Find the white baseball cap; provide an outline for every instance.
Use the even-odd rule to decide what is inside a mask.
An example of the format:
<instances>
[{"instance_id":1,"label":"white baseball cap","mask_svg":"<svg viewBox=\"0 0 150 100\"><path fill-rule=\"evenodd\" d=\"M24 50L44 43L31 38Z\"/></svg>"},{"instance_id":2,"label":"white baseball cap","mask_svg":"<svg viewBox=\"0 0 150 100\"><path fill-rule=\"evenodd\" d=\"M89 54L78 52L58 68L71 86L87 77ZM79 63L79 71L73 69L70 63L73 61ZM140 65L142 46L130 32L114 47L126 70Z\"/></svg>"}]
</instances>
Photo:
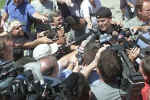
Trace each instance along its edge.
<instances>
[{"instance_id":1,"label":"white baseball cap","mask_svg":"<svg viewBox=\"0 0 150 100\"><path fill-rule=\"evenodd\" d=\"M56 53L58 49L58 47L57 43L52 43L54 44L41 44L35 47L33 51L33 58L36 60L38 60L44 57L46 57L50 55L52 55Z\"/></svg>"}]
</instances>

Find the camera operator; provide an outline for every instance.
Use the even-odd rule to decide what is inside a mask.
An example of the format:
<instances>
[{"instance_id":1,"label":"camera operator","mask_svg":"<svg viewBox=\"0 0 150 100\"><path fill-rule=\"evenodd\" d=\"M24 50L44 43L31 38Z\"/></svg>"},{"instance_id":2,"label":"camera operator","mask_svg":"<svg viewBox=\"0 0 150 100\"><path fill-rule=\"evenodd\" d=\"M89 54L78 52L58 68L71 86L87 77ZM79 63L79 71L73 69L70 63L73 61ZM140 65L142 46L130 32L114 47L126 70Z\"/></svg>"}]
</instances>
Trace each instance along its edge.
<instances>
[{"instance_id":1,"label":"camera operator","mask_svg":"<svg viewBox=\"0 0 150 100\"><path fill-rule=\"evenodd\" d=\"M1 71L0 74L2 77L2 73L6 73L11 69L19 68L21 67L19 66L23 64L19 62L22 60L20 58L20 61L16 61L16 62L12 61L14 60L13 55L13 43L11 35L8 34L2 37L0 37L0 67ZM12 80L16 77L5 75L4 80L1 76L0 83L0 87L1 89L7 86L7 84L8 86L11 81L12 83ZM14 97L3 95L0 94L0 99L3 100L12 100L16 99L15 100L20 100L16 98L18 98L19 97ZM21 61L24 63L27 63L28 61L29 60L25 59ZM4 67L8 66L7 67L7 68ZM11 71L10 74L12 74ZM1 90L0 92L2 92Z\"/></svg>"},{"instance_id":2,"label":"camera operator","mask_svg":"<svg viewBox=\"0 0 150 100\"><path fill-rule=\"evenodd\" d=\"M52 41L45 36L46 37L39 38L34 40L33 38L29 37L28 33L24 32L22 28L23 24L19 21L18 20L14 20L12 21L11 21L8 28L8 32L9 32L8 34L12 35L12 36L14 51L16 54L14 54L14 59L17 60L21 57L24 56L30 56L29 51L29 49L33 49L36 45L44 43L51 43ZM26 49L27 51L27 52L25 51Z\"/></svg>"}]
</instances>

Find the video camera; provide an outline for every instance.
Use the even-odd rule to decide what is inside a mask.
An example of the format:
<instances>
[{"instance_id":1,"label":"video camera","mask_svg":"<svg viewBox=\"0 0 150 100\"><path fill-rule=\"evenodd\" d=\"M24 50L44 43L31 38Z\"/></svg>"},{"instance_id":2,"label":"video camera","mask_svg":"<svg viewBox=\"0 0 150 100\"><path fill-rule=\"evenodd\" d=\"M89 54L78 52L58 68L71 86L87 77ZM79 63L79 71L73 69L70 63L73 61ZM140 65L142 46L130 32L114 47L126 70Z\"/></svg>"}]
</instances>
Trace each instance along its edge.
<instances>
[{"instance_id":1,"label":"video camera","mask_svg":"<svg viewBox=\"0 0 150 100\"><path fill-rule=\"evenodd\" d=\"M22 66L18 65L13 61L4 61L4 62L0 64L0 91L2 94L2 91L5 92L7 91L6 88L11 85L12 82L18 74L23 72L24 68Z\"/></svg>"},{"instance_id":2,"label":"video camera","mask_svg":"<svg viewBox=\"0 0 150 100\"><path fill-rule=\"evenodd\" d=\"M3 63L0 65L0 80L2 80L10 76L15 76L20 73L23 72L24 68L20 65L18 65L13 61L7 61Z\"/></svg>"},{"instance_id":3,"label":"video camera","mask_svg":"<svg viewBox=\"0 0 150 100\"><path fill-rule=\"evenodd\" d=\"M116 51L121 62L122 68L123 68L122 75L119 79L120 79L120 89L121 89L127 92L126 96L127 100L135 100L133 99L138 98L140 97L141 89L144 85L144 79L141 74L137 69L136 71L136 68L133 63L132 63L128 57L128 54L127 56L126 51L124 47L120 45L113 45L115 46L111 46L110 48ZM134 95L131 94L135 93L134 94Z\"/></svg>"},{"instance_id":4,"label":"video camera","mask_svg":"<svg viewBox=\"0 0 150 100\"><path fill-rule=\"evenodd\" d=\"M1 85L5 85L1 83L0 86L0 94L6 96L4 95L9 96L23 96L27 97L30 96L35 95L41 99L39 100L66 100L64 94L64 90L65 92L63 85L61 84L53 84L54 78L53 80L51 79L47 80L47 82L43 84L42 85L39 81L35 81L31 70L28 70L26 71L21 74L19 74L15 77L11 78L12 77L7 78L4 84L9 84L4 86ZM7 83L6 82L10 82L8 83Z\"/></svg>"},{"instance_id":5,"label":"video camera","mask_svg":"<svg viewBox=\"0 0 150 100\"><path fill-rule=\"evenodd\" d=\"M36 81L33 79L33 75L31 70L28 70L23 73L18 75L12 80L11 80L9 85L6 87L0 90L0 94L6 96L4 95L11 96L20 96L28 98L33 97L31 96L35 96L39 99L37 100L74 100L71 98L77 96L78 98L81 94L79 93L82 92L83 90L81 91L81 87L82 89L84 85L84 83L82 87L81 82L85 83L84 82L85 80L83 75L80 75L76 73L71 74L67 79L62 82L53 82L57 79L53 78L46 78L45 82L46 83L42 84L38 81ZM29 98L28 100L30 100ZM34 100L33 98L32 100Z\"/></svg>"}]
</instances>

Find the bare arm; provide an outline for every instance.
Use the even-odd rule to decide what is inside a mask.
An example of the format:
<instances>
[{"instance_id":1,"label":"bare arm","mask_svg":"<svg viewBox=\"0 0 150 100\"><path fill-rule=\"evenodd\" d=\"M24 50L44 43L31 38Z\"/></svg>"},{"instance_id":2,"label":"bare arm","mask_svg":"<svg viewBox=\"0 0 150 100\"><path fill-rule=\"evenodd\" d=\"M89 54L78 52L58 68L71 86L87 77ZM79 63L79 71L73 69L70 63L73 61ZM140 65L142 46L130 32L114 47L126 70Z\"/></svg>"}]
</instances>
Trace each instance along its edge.
<instances>
[{"instance_id":1,"label":"bare arm","mask_svg":"<svg viewBox=\"0 0 150 100\"><path fill-rule=\"evenodd\" d=\"M64 56L60 59L59 60L58 62L60 63L63 69L67 67L68 68L70 69L71 65L68 65L73 62L71 61L77 52L78 51L74 51Z\"/></svg>"},{"instance_id":2,"label":"bare arm","mask_svg":"<svg viewBox=\"0 0 150 100\"><path fill-rule=\"evenodd\" d=\"M127 2L127 3L130 7L135 8L135 7L131 2Z\"/></svg>"},{"instance_id":3,"label":"bare arm","mask_svg":"<svg viewBox=\"0 0 150 100\"><path fill-rule=\"evenodd\" d=\"M37 19L43 21L41 22L45 22L49 20L48 19L46 16L39 14L41 13L35 12L32 16Z\"/></svg>"},{"instance_id":4,"label":"bare arm","mask_svg":"<svg viewBox=\"0 0 150 100\"><path fill-rule=\"evenodd\" d=\"M42 38L37 39L33 41L24 43L23 47L26 48L33 48L38 45L40 44L44 44L45 42L45 44L50 43L52 43L52 40L51 40L46 37L42 37Z\"/></svg>"},{"instance_id":5,"label":"bare arm","mask_svg":"<svg viewBox=\"0 0 150 100\"><path fill-rule=\"evenodd\" d=\"M85 17L85 20L87 23L88 28L91 29L92 27L92 23L90 17Z\"/></svg>"},{"instance_id":6,"label":"bare arm","mask_svg":"<svg viewBox=\"0 0 150 100\"><path fill-rule=\"evenodd\" d=\"M9 14L8 16L8 13L4 12L4 13L1 20L1 26L2 28L5 22L8 18Z\"/></svg>"},{"instance_id":7,"label":"bare arm","mask_svg":"<svg viewBox=\"0 0 150 100\"><path fill-rule=\"evenodd\" d=\"M97 53L94 60L93 60L91 64L90 64L86 67L84 67L86 68L81 71L81 72L87 79L88 77L94 68L96 68L101 55L101 51L102 52L110 45L104 45L104 47L100 48Z\"/></svg>"},{"instance_id":8,"label":"bare arm","mask_svg":"<svg viewBox=\"0 0 150 100\"><path fill-rule=\"evenodd\" d=\"M150 27L150 25L145 25L143 26L137 26L130 28L132 29L136 32L137 31L145 31L145 32L149 31Z\"/></svg>"},{"instance_id":9,"label":"bare arm","mask_svg":"<svg viewBox=\"0 0 150 100\"><path fill-rule=\"evenodd\" d=\"M99 57L100 59L100 52L98 51L95 57L95 58L88 66L84 67L84 68L81 72L87 79L88 77L94 68L96 68L96 67L98 63Z\"/></svg>"}]
</instances>

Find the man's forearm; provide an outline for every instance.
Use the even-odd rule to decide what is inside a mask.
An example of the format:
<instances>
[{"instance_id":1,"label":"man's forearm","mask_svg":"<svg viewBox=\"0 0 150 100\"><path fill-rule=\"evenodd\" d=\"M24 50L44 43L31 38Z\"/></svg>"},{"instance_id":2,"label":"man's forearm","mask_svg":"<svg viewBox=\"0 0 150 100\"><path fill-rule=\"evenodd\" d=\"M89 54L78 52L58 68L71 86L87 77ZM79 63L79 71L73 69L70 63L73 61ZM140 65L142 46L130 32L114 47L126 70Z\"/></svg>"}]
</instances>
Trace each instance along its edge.
<instances>
[{"instance_id":1,"label":"man's forearm","mask_svg":"<svg viewBox=\"0 0 150 100\"><path fill-rule=\"evenodd\" d=\"M150 29L150 25L143 25L145 26L140 26L138 27L138 31L148 31Z\"/></svg>"},{"instance_id":2,"label":"man's forearm","mask_svg":"<svg viewBox=\"0 0 150 100\"><path fill-rule=\"evenodd\" d=\"M87 66L82 70L81 69L81 73L86 77L84 78L88 78L93 69L96 68L97 64L97 61L95 59L91 64Z\"/></svg>"},{"instance_id":3,"label":"man's forearm","mask_svg":"<svg viewBox=\"0 0 150 100\"><path fill-rule=\"evenodd\" d=\"M85 77L88 78L88 77L94 68L96 68L98 64L98 62L101 56L101 53L110 45L104 45L104 47L100 48L97 52L95 58L92 62L92 63L89 64L86 69L85 68L82 72Z\"/></svg>"},{"instance_id":4,"label":"man's forearm","mask_svg":"<svg viewBox=\"0 0 150 100\"><path fill-rule=\"evenodd\" d=\"M98 51L95 57L95 58L85 69L81 71L83 75L87 78L88 78L88 77L92 71L93 69L97 67L98 61L100 58L100 52Z\"/></svg>"},{"instance_id":5,"label":"man's forearm","mask_svg":"<svg viewBox=\"0 0 150 100\"><path fill-rule=\"evenodd\" d=\"M8 18L8 13L5 12L3 15L1 20L6 21Z\"/></svg>"},{"instance_id":6,"label":"man's forearm","mask_svg":"<svg viewBox=\"0 0 150 100\"><path fill-rule=\"evenodd\" d=\"M84 18L88 25L88 28L92 28L92 23L90 17L86 17Z\"/></svg>"},{"instance_id":7,"label":"man's forearm","mask_svg":"<svg viewBox=\"0 0 150 100\"><path fill-rule=\"evenodd\" d=\"M24 43L23 48L33 48L39 44L41 43L37 40L35 40L33 41Z\"/></svg>"},{"instance_id":8,"label":"man's forearm","mask_svg":"<svg viewBox=\"0 0 150 100\"><path fill-rule=\"evenodd\" d=\"M8 18L8 14L5 12L2 17L1 19L0 26L1 27L3 27L5 23Z\"/></svg>"},{"instance_id":9,"label":"man's forearm","mask_svg":"<svg viewBox=\"0 0 150 100\"><path fill-rule=\"evenodd\" d=\"M39 14L41 13L36 12L32 15L35 19L42 20L43 20L44 15Z\"/></svg>"},{"instance_id":10,"label":"man's forearm","mask_svg":"<svg viewBox=\"0 0 150 100\"><path fill-rule=\"evenodd\" d=\"M128 5L133 8L135 7L131 2L127 2Z\"/></svg>"}]
</instances>

